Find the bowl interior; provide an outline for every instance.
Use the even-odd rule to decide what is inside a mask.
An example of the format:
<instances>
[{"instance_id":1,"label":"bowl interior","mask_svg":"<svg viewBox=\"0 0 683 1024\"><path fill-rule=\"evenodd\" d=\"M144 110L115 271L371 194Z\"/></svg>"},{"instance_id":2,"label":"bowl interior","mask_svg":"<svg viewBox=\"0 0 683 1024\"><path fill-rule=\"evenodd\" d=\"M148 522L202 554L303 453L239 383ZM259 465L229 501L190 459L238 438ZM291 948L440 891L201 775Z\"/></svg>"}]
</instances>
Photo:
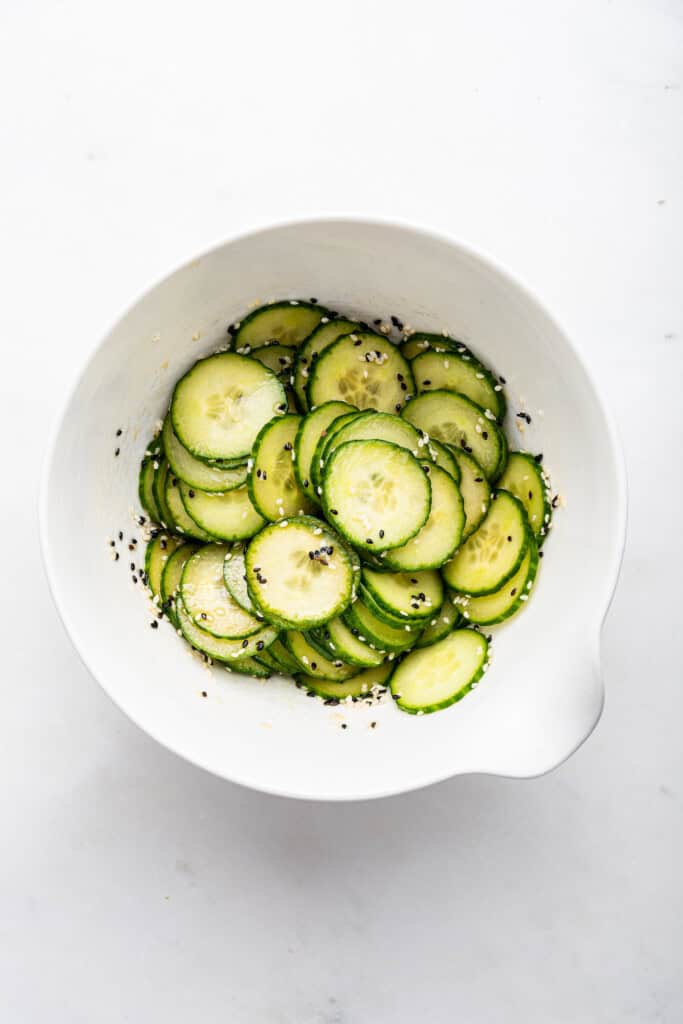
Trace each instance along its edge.
<instances>
[{"instance_id":1,"label":"bowl interior","mask_svg":"<svg viewBox=\"0 0 683 1024\"><path fill-rule=\"evenodd\" d=\"M144 295L115 326L87 365L68 402L49 455L45 478L42 525L45 555L52 588L65 624L89 669L119 706L148 733L186 758L222 776L271 792L316 798L360 798L402 791L457 773L479 771L519 776L535 775L557 764L589 734L603 706L598 659L599 629L616 580L624 533L623 483L612 431L587 373L560 329L523 289L486 262L446 240L408 228L355 221L318 221L274 227L226 244L184 266ZM547 543L535 594L524 614L495 630L492 666L483 684L465 700L442 713L415 719L390 706L327 708L279 678L262 682L203 667L167 625L153 631L140 585L133 585L129 563L143 558L119 543L120 561L112 562L109 538L141 536L135 525L138 464L156 423L167 407L173 383L196 359L224 343L226 326L256 301L302 296L362 318L395 314L415 328L449 332L467 343L507 379L513 446L542 452L555 489L566 499ZM513 416L523 406L533 423L519 434Z\"/></svg>"}]
</instances>

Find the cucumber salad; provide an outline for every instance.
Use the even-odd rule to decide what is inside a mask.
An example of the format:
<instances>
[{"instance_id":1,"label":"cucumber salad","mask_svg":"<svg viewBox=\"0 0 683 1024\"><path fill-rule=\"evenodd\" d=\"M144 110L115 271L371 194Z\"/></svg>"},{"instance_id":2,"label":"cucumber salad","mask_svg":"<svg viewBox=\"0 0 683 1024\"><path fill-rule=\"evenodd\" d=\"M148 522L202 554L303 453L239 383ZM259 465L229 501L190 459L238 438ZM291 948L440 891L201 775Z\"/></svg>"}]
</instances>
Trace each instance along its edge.
<instances>
[{"instance_id":1,"label":"cucumber salad","mask_svg":"<svg viewBox=\"0 0 683 1024\"><path fill-rule=\"evenodd\" d=\"M233 672L265 678L273 674L292 676L300 688L331 703L376 699L389 691L400 710L419 715L446 708L475 688L489 666L491 637L487 628L513 617L530 598L551 516L549 483L539 455L511 450L503 426L506 414L505 382L455 338L373 320L372 327L321 307L316 301L286 300L260 307L229 328L230 345L198 361L176 382L162 428L148 447L140 467L139 498L151 522L143 576L157 608L195 652Z\"/></svg>"}]
</instances>

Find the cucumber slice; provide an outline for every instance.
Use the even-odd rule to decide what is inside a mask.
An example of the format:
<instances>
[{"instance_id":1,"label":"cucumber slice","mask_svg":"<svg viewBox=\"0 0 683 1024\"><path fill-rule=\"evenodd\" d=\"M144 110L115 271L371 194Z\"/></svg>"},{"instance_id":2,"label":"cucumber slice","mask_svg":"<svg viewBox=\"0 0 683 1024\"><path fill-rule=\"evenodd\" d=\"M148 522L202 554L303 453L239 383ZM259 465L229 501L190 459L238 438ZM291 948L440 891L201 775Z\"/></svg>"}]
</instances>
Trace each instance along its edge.
<instances>
[{"instance_id":1,"label":"cucumber slice","mask_svg":"<svg viewBox=\"0 0 683 1024\"><path fill-rule=\"evenodd\" d=\"M177 384L172 397L170 414L173 430L181 444L193 455L201 459L234 459L248 456L259 431L273 416L285 412L287 405L283 386L273 373L257 361L229 352L224 352L199 360Z\"/></svg>"},{"instance_id":2,"label":"cucumber slice","mask_svg":"<svg viewBox=\"0 0 683 1024\"><path fill-rule=\"evenodd\" d=\"M439 573L431 570L410 572L380 573L366 567L362 571L362 581L364 586L379 607L394 616L413 622L417 619L429 620L437 613L443 603L444 597L443 583Z\"/></svg>"},{"instance_id":3,"label":"cucumber slice","mask_svg":"<svg viewBox=\"0 0 683 1024\"><path fill-rule=\"evenodd\" d=\"M323 627L323 635L332 657L337 657L349 664L364 667L374 667L380 665L384 660L385 652L371 647L368 641L360 641L341 618L336 618Z\"/></svg>"},{"instance_id":4,"label":"cucumber slice","mask_svg":"<svg viewBox=\"0 0 683 1024\"><path fill-rule=\"evenodd\" d=\"M173 475L170 466L166 476L165 490L164 495L166 508L170 517L170 526L178 533L192 537L199 540L208 541L212 539L209 534L200 527L188 514L183 504L178 478Z\"/></svg>"},{"instance_id":5,"label":"cucumber slice","mask_svg":"<svg viewBox=\"0 0 683 1024\"><path fill-rule=\"evenodd\" d=\"M331 400L346 400L360 409L372 408L385 412L400 411L408 398L414 394L414 383L410 365L392 342L371 332L355 332L339 339L326 349L317 359L310 375L307 393L310 408Z\"/></svg>"},{"instance_id":6,"label":"cucumber slice","mask_svg":"<svg viewBox=\"0 0 683 1024\"><path fill-rule=\"evenodd\" d=\"M311 496L319 503L321 503L322 487L321 476L324 463L324 453L333 436L347 424L361 416L370 415L372 413L363 413L356 411L337 417L321 435L315 448L310 470L310 475L312 486Z\"/></svg>"},{"instance_id":7,"label":"cucumber slice","mask_svg":"<svg viewBox=\"0 0 683 1024\"><path fill-rule=\"evenodd\" d=\"M473 355L461 342L446 335L427 332L414 332L400 346L402 354L410 361L414 360L417 356L427 351L434 351L438 353L455 352L462 349L462 354Z\"/></svg>"},{"instance_id":8,"label":"cucumber slice","mask_svg":"<svg viewBox=\"0 0 683 1024\"><path fill-rule=\"evenodd\" d=\"M174 524L172 516L166 502L166 483L168 474L170 470L166 458L160 460L156 460L154 464L155 468L154 476L152 485L154 497L160 514L160 520L161 524L168 528L173 528Z\"/></svg>"},{"instance_id":9,"label":"cucumber slice","mask_svg":"<svg viewBox=\"0 0 683 1024\"><path fill-rule=\"evenodd\" d=\"M430 621L421 634L415 645L416 649L424 648L432 645L442 639L455 629L463 619L460 609L454 605L453 601L446 600L436 617Z\"/></svg>"},{"instance_id":10,"label":"cucumber slice","mask_svg":"<svg viewBox=\"0 0 683 1024\"><path fill-rule=\"evenodd\" d=\"M180 582L180 594L184 607L196 625L213 636L228 639L242 639L262 630L263 624L251 614L243 610L227 590L223 576L223 568L226 551L222 545L208 544L195 553L187 562Z\"/></svg>"},{"instance_id":11,"label":"cucumber slice","mask_svg":"<svg viewBox=\"0 0 683 1024\"><path fill-rule=\"evenodd\" d=\"M198 545L192 542L182 543L170 556L162 571L160 585L161 606L166 612L171 622L178 628L177 620L175 612L175 600L185 564L198 549Z\"/></svg>"},{"instance_id":12,"label":"cucumber slice","mask_svg":"<svg viewBox=\"0 0 683 1024\"><path fill-rule=\"evenodd\" d=\"M262 655L268 653L264 650L258 658L249 656L240 658L228 664L224 664L223 667L227 672L245 674L257 678L266 679L271 677L273 673L273 669L262 660Z\"/></svg>"},{"instance_id":13,"label":"cucumber slice","mask_svg":"<svg viewBox=\"0 0 683 1024\"><path fill-rule=\"evenodd\" d=\"M430 457L437 466L447 472L453 479L458 486L460 484L461 474L459 466L454 456L447 446L434 439L430 439L428 443L427 450Z\"/></svg>"},{"instance_id":14,"label":"cucumber slice","mask_svg":"<svg viewBox=\"0 0 683 1024\"><path fill-rule=\"evenodd\" d=\"M329 312L323 307L298 300L285 300L259 307L242 320L234 336L235 351L242 349L251 350L260 348L271 343L275 343L289 348L298 346L311 332L325 315L329 316Z\"/></svg>"},{"instance_id":15,"label":"cucumber slice","mask_svg":"<svg viewBox=\"0 0 683 1024\"><path fill-rule=\"evenodd\" d=\"M473 630L466 629L456 631L426 649L413 651L403 659L390 678L391 691L399 708L409 713L430 713L443 709L460 700L477 685L488 666L488 644L484 635Z\"/></svg>"},{"instance_id":16,"label":"cucumber slice","mask_svg":"<svg viewBox=\"0 0 683 1024\"><path fill-rule=\"evenodd\" d=\"M274 673L287 675L290 673L283 673L283 669L279 662L272 654L271 649L260 652L253 660L269 670L269 675Z\"/></svg>"},{"instance_id":17,"label":"cucumber slice","mask_svg":"<svg viewBox=\"0 0 683 1024\"><path fill-rule=\"evenodd\" d=\"M343 701L346 697L355 698L379 696L387 691L384 687L393 667L390 663L381 666L367 669L358 673L342 683L322 680L306 674L297 674L296 679L297 683L321 697L331 701Z\"/></svg>"},{"instance_id":18,"label":"cucumber slice","mask_svg":"<svg viewBox=\"0 0 683 1024\"><path fill-rule=\"evenodd\" d=\"M393 414L370 411L356 416L332 433L322 452L323 466L318 468L320 476L324 475L324 465L336 449L346 442L356 440L369 440L386 441L409 450L416 457L426 457L427 452L426 445L418 431L410 424Z\"/></svg>"},{"instance_id":19,"label":"cucumber slice","mask_svg":"<svg viewBox=\"0 0 683 1024\"><path fill-rule=\"evenodd\" d=\"M399 652L411 647L420 633L420 627L408 623L401 628L392 626L386 623L370 609L365 599L359 599L352 604L341 617L354 636L358 633L358 640L374 644L378 649L390 652Z\"/></svg>"},{"instance_id":20,"label":"cucumber slice","mask_svg":"<svg viewBox=\"0 0 683 1024\"><path fill-rule=\"evenodd\" d=\"M181 481L179 485L182 502L191 518L214 539L229 541L242 540L253 536L265 525L265 521L253 506L246 486L232 490L224 494L212 494L191 488Z\"/></svg>"},{"instance_id":21,"label":"cucumber slice","mask_svg":"<svg viewBox=\"0 0 683 1024\"><path fill-rule=\"evenodd\" d=\"M448 586L459 592L472 596L480 596L494 593L517 572L526 553L531 536L525 511L521 502L507 491L497 491L487 516L481 525L460 548L452 560L443 567L442 574Z\"/></svg>"},{"instance_id":22,"label":"cucumber slice","mask_svg":"<svg viewBox=\"0 0 683 1024\"><path fill-rule=\"evenodd\" d=\"M343 663L340 659L332 660L326 656L317 648L310 643L310 639L302 633L297 631L287 631L284 636L284 643L288 650L299 666L299 671L304 672L313 677L319 679L337 682L342 682L354 675L357 671L356 667Z\"/></svg>"},{"instance_id":23,"label":"cucumber slice","mask_svg":"<svg viewBox=\"0 0 683 1024\"><path fill-rule=\"evenodd\" d=\"M161 597L161 580L163 571L168 560L175 550L183 543L182 539L166 532L162 532L155 536L147 545L145 556L145 572L148 586L154 597Z\"/></svg>"},{"instance_id":24,"label":"cucumber slice","mask_svg":"<svg viewBox=\"0 0 683 1024\"><path fill-rule=\"evenodd\" d=\"M272 420L262 428L255 442L248 482L249 492L253 505L265 519L276 521L288 516L309 514L315 507L303 489L299 485L295 473L294 443L302 416L289 414Z\"/></svg>"},{"instance_id":25,"label":"cucumber slice","mask_svg":"<svg viewBox=\"0 0 683 1024\"><path fill-rule=\"evenodd\" d=\"M164 451L172 472L177 477L192 487L196 487L208 492L224 492L245 484L247 477L247 469L246 462L233 469L220 469L196 458L185 449L174 434L171 419L167 415L162 432Z\"/></svg>"},{"instance_id":26,"label":"cucumber slice","mask_svg":"<svg viewBox=\"0 0 683 1024\"><path fill-rule=\"evenodd\" d=\"M362 330L361 325L354 321L340 318L331 320L324 316L305 341L299 347L296 358L296 366L294 374L294 388L297 400L302 409L308 409L307 386L311 368L321 353L340 337L357 329Z\"/></svg>"},{"instance_id":27,"label":"cucumber slice","mask_svg":"<svg viewBox=\"0 0 683 1024\"><path fill-rule=\"evenodd\" d=\"M269 655L279 663L282 672L287 675L294 675L298 672L300 667L298 663L290 653L279 637L268 647Z\"/></svg>"},{"instance_id":28,"label":"cucumber slice","mask_svg":"<svg viewBox=\"0 0 683 1024\"><path fill-rule=\"evenodd\" d=\"M429 435L444 442L463 449L474 456L489 480L495 480L504 467L507 453L507 446L504 434L495 421L487 417L483 410L463 395L444 390L422 393L408 403L402 414L404 418Z\"/></svg>"},{"instance_id":29,"label":"cucumber slice","mask_svg":"<svg viewBox=\"0 0 683 1024\"><path fill-rule=\"evenodd\" d=\"M295 354L292 349L276 343L271 343L252 351L252 357L260 362L274 373L284 385L288 385L292 374L292 368L294 364Z\"/></svg>"},{"instance_id":30,"label":"cucumber slice","mask_svg":"<svg viewBox=\"0 0 683 1024\"><path fill-rule=\"evenodd\" d=\"M474 598L452 592L456 606L470 623L482 626L498 624L509 618L521 609L529 598L536 576L538 565L538 546L532 537L518 571L497 591L490 595Z\"/></svg>"},{"instance_id":31,"label":"cucumber slice","mask_svg":"<svg viewBox=\"0 0 683 1024\"><path fill-rule=\"evenodd\" d=\"M448 473L437 466L423 461L421 465L430 478L432 502L429 517L420 531L403 546L387 551L383 559L387 567L403 571L437 569L452 556L461 542L465 519L463 499L456 483Z\"/></svg>"},{"instance_id":32,"label":"cucumber slice","mask_svg":"<svg viewBox=\"0 0 683 1024\"><path fill-rule=\"evenodd\" d=\"M431 488L429 480L415 457L406 449L385 441L358 440L341 445L325 463L322 500L326 516L352 544L363 549L370 547L375 553L404 544L420 530L427 520L431 506Z\"/></svg>"},{"instance_id":33,"label":"cucumber slice","mask_svg":"<svg viewBox=\"0 0 683 1024\"><path fill-rule=\"evenodd\" d=\"M296 457L294 463L296 476L300 486L307 494L313 494L314 488L312 483L311 470L314 453L319 441L323 438L327 437L328 429L333 422L342 416L356 411L353 407L344 402L328 402L320 406L306 415L301 422L295 439L294 448Z\"/></svg>"},{"instance_id":34,"label":"cucumber slice","mask_svg":"<svg viewBox=\"0 0 683 1024\"><path fill-rule=\"evenodd\" d=\"M406 625L414 637L424 628L427 618L423 615L419 616L411 610L411 616L402 616L390 611L383 605L378 603L372 593L361 584L359 588L359 597L376 618L393 628L406 630Z\"/></svg>"},{"instance_id":35,"label":"cucumber slice","mask_svg":"<svg viewBox=\"0 0 683 1024\"><path fill-rule=\"evenodd\" d=\"M547 532L552 514L552 508L549 498L549 482L541 466L530 453L512 452L509 456L506 468L498 483L499 487L515 495L524 505L532 532L539 543L542 543Z\"/></svg>"},{"instance_id":36,"label":"cucumber slice","mask_svg":"<svg viewBox=\"0 0 683 1024\"><path fill-rule=\"evenodd\" d=\"M460 471L460 479L459 488L463 497L465 516L465 522L462 540L467 539L479 526L487 515L491 501L491 488L480 466L472 456L461 449L452 448L451 451Z\"/></svg>"},{"instance_id":37,"label":"cucumber slice","mask_svg":"<svg viewBox=\"0 0 683 1024\"><path fill-rule=\"evenodd\" d=\"M268 647L278 637L278 631L270 626L264 627L258 632L241 640L220 639L214 636L196 625L185 608L181 598L177 598L176 603L176 615L181 632L191 646L215 660L230 663L241 657L249 657L259 653Z\"/></svg>"},{"instance_id":38,"label":"cucumber slice","mask_svg":"<svg viewBox=\"0 0 683 1024\"><path fill-rule=\"evenodd\" d=\"M225 554L223 569L223 576L225 585L233 598L242 609L251 614L259 615L249 593L246 581L245 551L243 545L239 544Z\"/></svg>"},{"instance_id":39,"label":"cucumber slice","mask_svg":"<svg viewBox=\"0 0 683 1024\"><path fill-rule=\"evenodd\" d=\"M484 410L489 409L499 422L505 417L506 404L501 385L489 370L467 353L449 352L441 353L431 350L416 356L411 364L418 392L442 389L457 392L466 396Z\"/></svg>"},{"instance_id":40,"label":"cucumber slice","mask_svg":"<svg viewBox=\"0 0 683 1024\"><path fill-rule=\"evenodd\" d=\"M139 477L138 492L140 502L144 510L146 511L152 522L160 522L160 512L154 494L153 486L155 473L154 464L154 459L151 457L147 457L142 460Z\"/></svg>"},{"instance_id":41,"label":"cucumber slice","mask_svg":"<svg viewBox=\"0 0 683 1024\"><path fill-rule=\"evenodd\" d=\"M246 572L249 589L255 604L268 620L286 629L307 629L329 621L346 608L354 596L358 558L326 524L311 517L295 517L267 527L249 544L246 555Z\"/></svg>"}]
</instances>

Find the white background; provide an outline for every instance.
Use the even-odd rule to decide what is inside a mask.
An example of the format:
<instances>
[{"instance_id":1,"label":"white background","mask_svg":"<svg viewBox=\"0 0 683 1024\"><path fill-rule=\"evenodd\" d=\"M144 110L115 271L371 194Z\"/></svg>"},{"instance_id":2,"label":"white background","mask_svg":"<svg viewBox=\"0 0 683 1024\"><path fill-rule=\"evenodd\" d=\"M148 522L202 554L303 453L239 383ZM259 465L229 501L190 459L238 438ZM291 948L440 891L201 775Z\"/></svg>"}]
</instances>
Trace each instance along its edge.
<instances>
[{"instance_id":1,"label":"white background","mask_svg":"<svg viewBox=\"0 0 683 1024\"><path fill-rule=\"evenodd\" d=\"M681 442L683 438L683 5L675 0L555 2L276 2L168 3L5 0L0 9L0 300L3 574L0 590L2 640L0 911L0 1019L7 1024L222 1021L252 1024L440 1024L674 1022L683 1021L682 898ZM209 777L156 746L113 707L78 661L47 593L38 550L35 501L45 434L83 357L132 297L180 261L233 233L292 216L350 212L400 218L448 232L501 260L537 293L583 350L617 418L626 450L631 496L629 538L621 582L603 635L606 712L595 734L570 762L541 780L523 782L464 777L409 796L364 805L324 806L263 797Z\"/></svg>"}]
</instances>

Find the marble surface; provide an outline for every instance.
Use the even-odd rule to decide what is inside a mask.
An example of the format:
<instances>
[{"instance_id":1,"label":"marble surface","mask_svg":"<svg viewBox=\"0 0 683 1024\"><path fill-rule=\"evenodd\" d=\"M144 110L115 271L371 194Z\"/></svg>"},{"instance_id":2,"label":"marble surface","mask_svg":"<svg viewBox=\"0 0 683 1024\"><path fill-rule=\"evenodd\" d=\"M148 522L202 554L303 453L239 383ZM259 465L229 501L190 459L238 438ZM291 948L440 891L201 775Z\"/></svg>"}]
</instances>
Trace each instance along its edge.
<instances>
[{"instance_id":1,"label":"marble surface","mask_svg":"<svg viewBox=\"0 0 683 1024\"><path fill-rule=\"evenodd\" d=\"M683 11L677 1L420 3L121 3L108 8L75 0L0 6L0 112L1 424L3 443L4 586L0 588L4 704L0 717L3 825L0 858L0 1017L9 1024L222 1021L256 1024L440 1024L672 1022L683 1020L681 853L683 677L680 648L682 378L683 152ZM615 412L625 446L631 496L629 537L621 581L603 634L606 713L594 735L568 763L543 779L521 783L473 776L379 803L339 806L294 803L243 791L181 763L122 718L81 665L60 623L45 584L37 542L36 497L46 431L81 360L130 299L185 257L256 223L322 213L373 214L434 226L494 255L527 282L577 340Z\"/></svg>"}]
</instances>

